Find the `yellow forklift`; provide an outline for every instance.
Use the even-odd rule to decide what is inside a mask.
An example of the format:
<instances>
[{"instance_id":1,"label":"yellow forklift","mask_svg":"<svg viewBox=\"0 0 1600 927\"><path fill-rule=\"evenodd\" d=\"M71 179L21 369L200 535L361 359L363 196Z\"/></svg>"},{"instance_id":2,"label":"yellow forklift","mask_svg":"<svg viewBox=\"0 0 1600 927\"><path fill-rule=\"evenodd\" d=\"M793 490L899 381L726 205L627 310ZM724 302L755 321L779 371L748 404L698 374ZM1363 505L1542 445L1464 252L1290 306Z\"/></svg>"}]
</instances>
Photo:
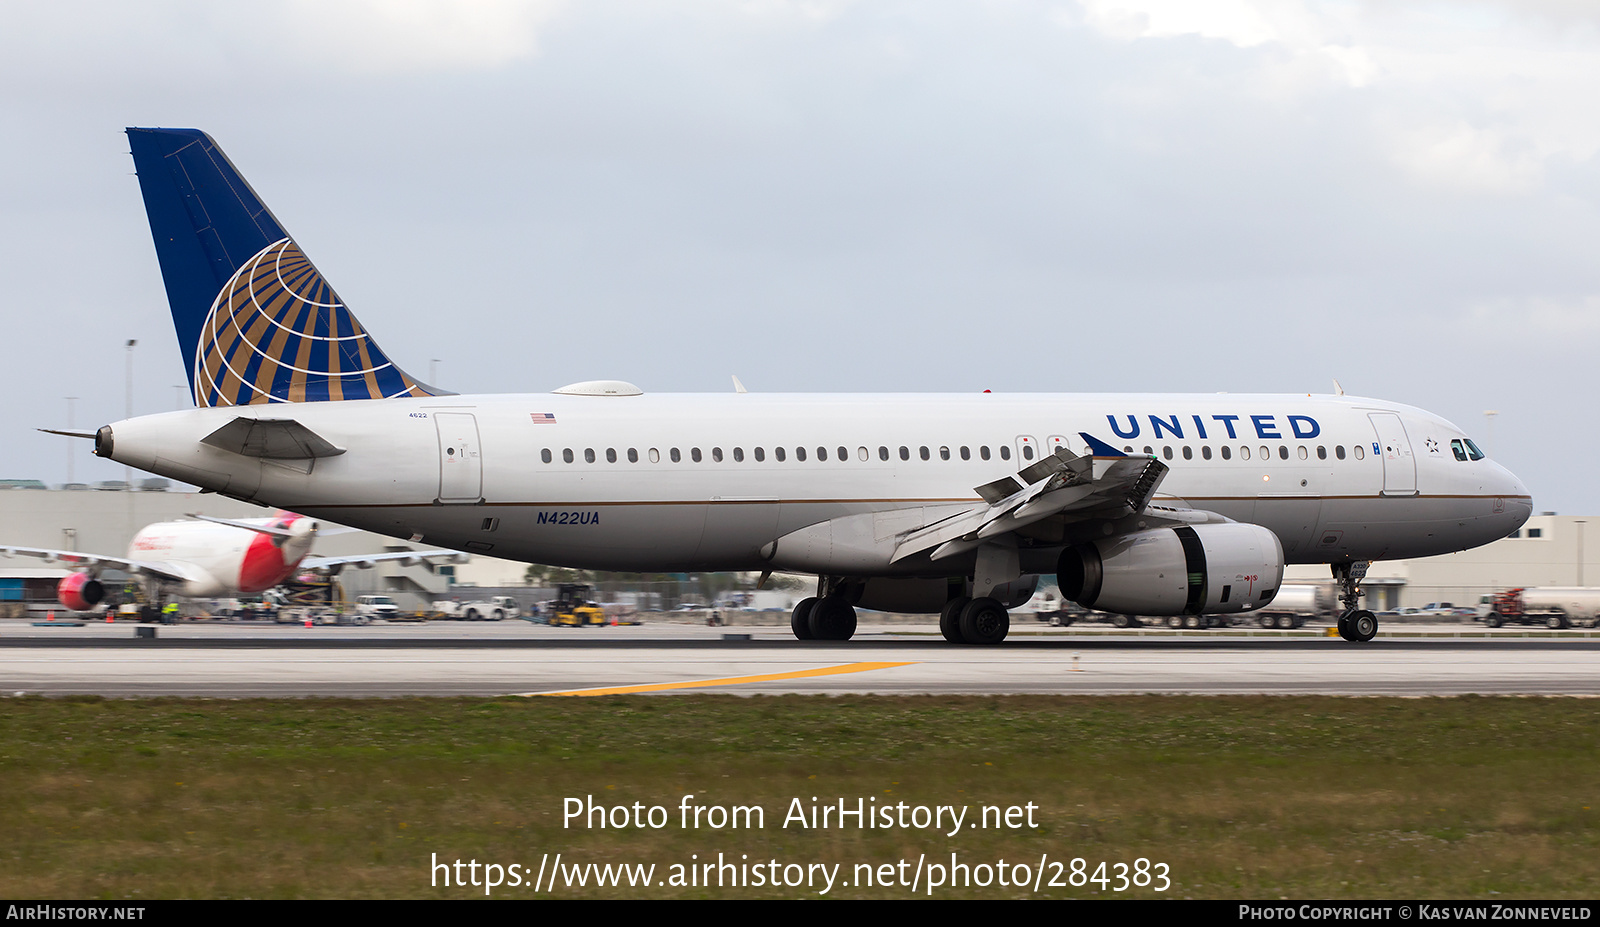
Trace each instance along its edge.
<instances>
[{"instance_id":1,"label":"yellow forklift","mask_svg":"<svg viewBox=\"0 0 1600 927\"><path fill-rule=\"evenodd\" d=\"M593 588L587 584L562 583L557 585L557 598L545 605L548 610L548 623L552 626L578 627L606 625L606 617L603 609L589 600Z\"/></svg>"}]
</instances>

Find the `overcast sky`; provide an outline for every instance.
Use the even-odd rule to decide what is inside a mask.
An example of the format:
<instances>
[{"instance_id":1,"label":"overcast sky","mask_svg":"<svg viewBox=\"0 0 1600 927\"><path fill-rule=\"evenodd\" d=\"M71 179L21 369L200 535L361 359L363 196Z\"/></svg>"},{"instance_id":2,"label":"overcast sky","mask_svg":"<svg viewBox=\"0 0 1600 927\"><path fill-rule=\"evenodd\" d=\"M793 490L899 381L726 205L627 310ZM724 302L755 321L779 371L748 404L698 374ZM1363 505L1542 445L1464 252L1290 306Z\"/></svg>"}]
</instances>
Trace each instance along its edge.
<instances>
[{"instance_id":1,"label":"overcast sky","mask_svg":"<svg viewBox=\"0 0 1600 927\"><path fill-rule=\"evenodd\" d=\"M68 441L32 431L69 423L89 429L124 416L124 341L134 338L134 412L176 408L185 379L122 126L195 126L211 133L393 359L456 392L545 391L575 380L620 377L651 391L729 391L732 372L754 391L1140 391L1329 392L1336 377L1348 392L1418 405L1456 421L1529 484L1538 510L1600 514L1596 396L1600 388L1600 104L1600 11L1580 0L1313 3L1300 0L1078 0L1074 2L336 2L6 2L0 41L0 280L6 326L0 476L65 480ZM123 476L79 447L79 481Z\"/></svg>"}]
</instances>

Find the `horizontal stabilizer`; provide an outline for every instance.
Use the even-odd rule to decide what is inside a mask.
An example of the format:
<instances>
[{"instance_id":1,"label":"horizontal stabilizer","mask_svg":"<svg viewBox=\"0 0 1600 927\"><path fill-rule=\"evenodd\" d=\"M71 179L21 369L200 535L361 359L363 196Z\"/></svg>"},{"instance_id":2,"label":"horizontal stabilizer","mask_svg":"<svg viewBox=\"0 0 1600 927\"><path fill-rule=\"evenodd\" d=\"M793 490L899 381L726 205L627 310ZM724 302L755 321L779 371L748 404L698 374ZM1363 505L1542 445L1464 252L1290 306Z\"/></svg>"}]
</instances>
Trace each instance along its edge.
<instances>
[{"instance_id":1,"label":"horizontal stabilizer","mask_svg":"<svg viewBox=\"0 0 1600 927\"><path fill-rule=\"evenodd\" d=\"M344 454L346 450L330 443L294 419L253 419L239 416L202 439L202 443L245 456L269 459L298 460L333 457Z\"/></svg>"}]
</instances>

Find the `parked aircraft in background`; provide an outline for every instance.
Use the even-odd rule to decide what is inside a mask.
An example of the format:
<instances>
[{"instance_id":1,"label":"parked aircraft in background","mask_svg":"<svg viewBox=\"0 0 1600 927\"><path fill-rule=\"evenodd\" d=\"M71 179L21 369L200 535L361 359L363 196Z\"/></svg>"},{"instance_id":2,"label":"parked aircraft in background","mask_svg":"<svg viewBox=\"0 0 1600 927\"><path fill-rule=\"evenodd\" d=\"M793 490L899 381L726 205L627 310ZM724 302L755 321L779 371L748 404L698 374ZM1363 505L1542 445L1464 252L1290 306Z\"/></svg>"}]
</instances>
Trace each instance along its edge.
<instances>
[{"instance_id":1,"label":"parked aircraft in background","mask_svg":"<svg viewBox=\"0 0 1600 927\"><path fill-rule=\"evenodd\" d=\"M1516 477L1489 459L1454 425L1414 407L1341 395L840 395L649 395L621 380L587 380L542 395L450 395L407 376L377 345L211 139L193 128L127 130L196 408L116 422L98 430L96 454L243 500L286 507L379 533L495 556L563 566L640 572L754 570L816 573L818 594L795 607L791 627L798 638L848 639L856 628L855 606L938 613L947 639L976 644L999 642L1041 574L1056 573L1065 596L1099 610L1162 616L1250 611L1271 602L1287 563L1328 562L1342 588L1340 631L1348 640L1371 640L1378 626L1371 612L1359 608L1359 586L1369 560L1455 552L1506 536L1531 514L1531 498Z\"/></svg>"},{"instance_id":2,"label":"parked aircraft in background","mask_svg":"<svg viewBox=\"0 0 1600 927\"><path fill-rule=\"evenodd\" d=\"M84 567L59 581L56 594L63 607L86 612L104 600L107 591L99 576L104 569L115 569L140 578L156 613L169 595L191 598L231 597L262 592L287 582L298 570L324 570L348 566L369 567L381 561L400 561L410 566L427 560L450 559L462 556L453 551L425 550L333 557L307 557L321 527L318 521L295 513L281 512L267 519L229 520L197 515L195 520L154 523L139 531L132 541L126 558L69 551L0 545L0 555L34 557Z\"/></svg>"}]
</instances>

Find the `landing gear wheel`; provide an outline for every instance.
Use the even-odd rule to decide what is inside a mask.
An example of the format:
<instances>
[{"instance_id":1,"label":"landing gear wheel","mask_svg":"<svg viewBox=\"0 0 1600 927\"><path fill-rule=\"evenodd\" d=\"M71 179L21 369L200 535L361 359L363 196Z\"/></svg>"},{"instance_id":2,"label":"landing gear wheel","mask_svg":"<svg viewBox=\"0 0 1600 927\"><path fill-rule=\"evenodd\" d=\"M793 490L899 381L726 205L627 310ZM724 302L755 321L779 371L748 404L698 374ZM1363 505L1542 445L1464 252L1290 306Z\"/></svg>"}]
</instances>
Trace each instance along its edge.
<instances>
[{"instance_id":1,"label":"landing gear wheel","mask_svg":"<svg viewBox=\"0 0 1600 927\"><path fill-rule=\"evenodd\" d=\"M1350 614L1341 614L1337 619L1336 625L1339 636L1346 641L1354 641L1350 629Z\"/></svg>"},{"instance_id":2,"label":"landing gear wheel","mask_svg":"<svg viewBox=\"0 0 1600 927\"><path fill-rule=\"evenodd\" d=\"M960 629L960 618L963 611L972 600L970 597L962 596L948 601L941 611L939 625L942 636L949 642L958 644L966 643Z\"/></svg>"},{"instance_id":3,"label":"landing gear wheel","mask_svg":"<svg viewBox=\"0 0 1600 927\"><path fill-rule=\"evenodd\" d=\"M848 641L853 635L857 626L857 618L854 608L841 596L830 595L819 599L810 611L809 621L812 638L820 640Z\"/></svg>"},{"instance_id":4,"label":"landing gear wheel","mask_svg":"<svg viewBox=\"0 0 1600 927\"><path fill-rule=\"evenodd\" d=\"M813 636L810 627L809 617L813 608L819 600L815 597L806 597L796 604L791 616L791 629L796 638L800 640L812 640Z\"/></svg>"},{"instance_id":5,"label":"landing gear wheel","mask_svg":"<svg viewBox=\"0 0 1600 927\"><path fill-rule=\"evenodd\" d=\"M1347 626L1350 633L1347 639L1356 642L1367 642L1375 638L1378 627L1378 621L1372 612L1365 610L1354 612L1347 620Z\"/></svg>"},{"instance_id":6,"label":"landing gear wheel","mask_svg":"<svg viewBox=\"0 0 1600 927\"><path fill-rule=\"evenodd\" d=\"M972 599L961 612L960 629L963 639L970 644L986 645L997 644L1004 640L1009 630L1009 613L996 599L987 597Z\"/></svg>"}]
</instances>

